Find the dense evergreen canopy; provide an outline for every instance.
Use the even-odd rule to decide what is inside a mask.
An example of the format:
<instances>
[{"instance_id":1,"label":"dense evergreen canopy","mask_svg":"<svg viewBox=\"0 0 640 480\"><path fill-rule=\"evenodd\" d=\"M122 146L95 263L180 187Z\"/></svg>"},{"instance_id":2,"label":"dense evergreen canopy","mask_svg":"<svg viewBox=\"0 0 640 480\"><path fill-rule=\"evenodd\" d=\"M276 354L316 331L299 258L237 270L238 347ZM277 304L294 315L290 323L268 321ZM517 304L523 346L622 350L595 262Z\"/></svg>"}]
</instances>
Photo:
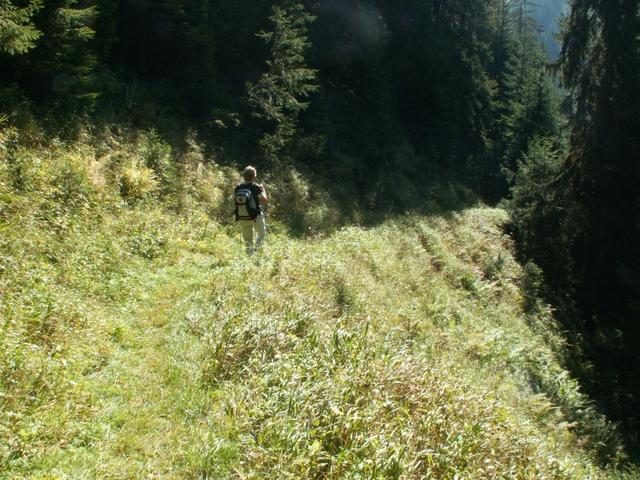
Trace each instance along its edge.
<instances>
[{"instance_id":1,"label":"dense evergreen canopy","mask_svg":"<svg viewBox=\"0 0 640 480\"><path fill-rule=\"evenodd\" d=\"M101 0L86 2L65 0L17 6L18 2L2 2L0 9L9 22L2 35L10 39L1 58L4 75L1 102L4 111L10 111L17 95L28 98L54 113L56 121L68 114L109 111L144 125L167 113L198 123L227 150L249 156L259 153L310 164L334 165L337 157L351 159L355 175L389 168L390 151L402 145L410 155L391 166L411 176L422 170L420 162L436 164L460 176L474 178L485 193L496 199L507 191L499 169L504 162L513 166L534 131L535 115L551 115L550 106L539 100L551 88L543 70L545 60L535 39L534 24L523 17L527 2L461 0L453 2L404 0L400 2L366 1L193 1ZM541 104L547 112L535 111Z\"/></svg>"}]
</instances>

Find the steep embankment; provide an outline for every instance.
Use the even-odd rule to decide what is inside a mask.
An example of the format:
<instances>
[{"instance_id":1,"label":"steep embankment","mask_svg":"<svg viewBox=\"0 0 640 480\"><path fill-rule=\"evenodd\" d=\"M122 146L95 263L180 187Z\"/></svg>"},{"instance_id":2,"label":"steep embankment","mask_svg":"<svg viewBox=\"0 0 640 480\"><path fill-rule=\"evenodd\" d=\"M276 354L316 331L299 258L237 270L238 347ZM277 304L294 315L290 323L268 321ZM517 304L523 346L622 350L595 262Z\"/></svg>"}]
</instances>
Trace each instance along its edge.
<instances>
[{"instance_id":1,"label":"steep embankment","mask_svg":"<svg viewBox=\"0 0 640 480\"><path fill-rule=\"evenodd\" d=\"M447 216L400 217L370 229L349 227L327 238L297 240L272 234L266 254L247 259L232 228L223 227L196 213L178 216L154 207L126 207L56 216L71 221L58 225L22 197L3 190L0 365L0 478L76 479L81 478L487 478L601 478L585 445L595 443L586 428L597 423L559 359L564 346L549 311L535 297L535 271L525 272L513 259L512 245L499 226L506 221L504 212L480 207Z\"/></svg>"}]
</instances>

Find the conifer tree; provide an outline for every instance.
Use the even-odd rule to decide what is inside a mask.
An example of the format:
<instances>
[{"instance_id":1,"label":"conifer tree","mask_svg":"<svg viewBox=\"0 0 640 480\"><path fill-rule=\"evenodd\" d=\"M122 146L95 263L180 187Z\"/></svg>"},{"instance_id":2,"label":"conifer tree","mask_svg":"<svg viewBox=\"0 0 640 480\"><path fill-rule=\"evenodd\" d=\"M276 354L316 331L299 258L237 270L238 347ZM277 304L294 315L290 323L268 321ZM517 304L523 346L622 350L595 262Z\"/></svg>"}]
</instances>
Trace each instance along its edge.
<instances>
[{"instance_id":1,"label":"conifer tree","mask_svg":"<svg viewBox=\"0 0 640 480\"><path fill-rule=\"evenodd\" d=\"M585 302L597 312L602 305L608 311L629 302L620 272L620 266L639 265L637 247L640 236L637 223L640 198L638 186L640 182L640 122L638 116L640 109L640 21L638 0L614 0L603 2L592 0L575 0L573 4L561 57L565 84L575 95L576 111L572 121L573 127L571 160L567 167L574 199L584 209L584 223L575 225L574 234L579 240L575 245L581 245L576 253L582 260L583 272L578 272ZM603 278L611 288L601 289ZM627 210L631 215L621 214ZM592 303L595 298L600 305Z\"/></svg>"},{"instance_id":2,"label":"conifer tree","mask_svg":"<svg viewBox=\"0 0 640 480\"><path fill-rule=\"evenodd\" d=\"M637 442L640 396L637 380L640 371L638 306L640 302L640 189L640 117L640 36L639 0L574 0L566 28L560 61L564 86L569 90L573 109L570 124L572 128L568 155L551 169L538 169L538 178L532 178L532 168L523 168L515 184L513 214L528 252L544 267L547 278L563 303L568 292L583 315L577 316L573 311L566 324L576 335L594 366L588 379L595 394L612 417L622 420L631 442Z\"/></svg>"},{"instance_id":3,"label":"conifer tree","mask_svg":"<svg viewBox=\"0 0 640 480\"><path fill-rule=\"evenodd\" d=\"M94 41L95 33L94 26L99 12L94 1L90 1L81 3L77 0L58 0L47 2L36 19L44 34L44 40L39 47L32 52L29 65L33 79L31 83L34 90L45 100L53 100L71 111L84 111L91 109L99 93L96 71L98 62Z\"/></svg>"},{"instance_id":4,"label":"conifer tree","mask_svg":"<svg viewBox=\"0 0 640 480\"><path fill-rule=\"evenodd\" d=\"M11 0L0 0L0 53L11 55L23 54L35 47L36 41L40 38L42 34L33 23L32 18L42 6L41 0L31 0L24 6L15 5Z\"/></svg>"},{"instance_id":5,"label":"conifer tree","mask_svg":"<svg viewBox=\"0 0 640 480\"><path fill-rule=\"evenodd\" d=\"M537 26L531 17L530 2L522 0L502 0L495 5L494 13L495 37L492 46L494 58L491 70L497 86L492 108L491 133L491 147L487 156L488 175L491 179L489 189L489 198L497 200L507 193L508 184L504 175L500 171L514 172L520 158L528 151L530 142L537 136L552 137L557 134L559 113L556 98L556 89L547 68L548 61L537 36Z\"/></svg>"},{"instance_id":6,"label":"conifer tree","mask_svg":"<svg viewBox=\"0 0 640 480\"><path fill-rule=\"evenodd\" d=\"M184 95L190 111L199 111L199 113L209 113L211 109L211 104L217 90L217 55L219 47L216 43L216 31L217 23L222 21L216 17L215 2L187 1L184 5L184 10L182 34L184 48L180 49L183 59L182 72L178 80L188 88Z\"/></svg>"},{"instance_id":7,"label":"conifer tree","mask_svg":"<svg viewBox=\"0 0 640 480\"><path fill-rule=\"evenodd\" d=\"M95 49L100 63L107 64L113 47L118 40L117 26L118 24L118 7L121 0L96 0L97 14L95 22Z\"/></svg>"},{"instance_id":8,"label":"conifer tree","mask_svg":"<svg viewBox=\"0 0 640 480\"><path fill-rule=\"evenodd\" d=\"M285 0L283 6L274 6L270 20L274 29L269 32L262 32L258 34L270 47L271 58L267 62L268 69L255 84L248 84L248 102L256 118L267 121L273 130L265 134L259 142L266 160L275 163L297 133L298 115L308 107L307 97L318 88L316 82L316 71L305 64L305 53L311 44L308 38L308 26L316 18L307 12L302 4Z\"/></svg>"},{"instance_id":9,"label":"conifer tree","mask_svg":"<svg viewBox=\"0 0 640 480\"><path fill-rule=\"evenodd\" d=\"M640 302L640 188L640 94L640 0L573 0L561 56L564 84L573 93L575 108L572 123L571 151L563 173L564 182L560 186L569 192L568 199L562 207L579 213L568 222L563 233L575 267L570 280L578 290L577 298L585 313L587 334L596 339L589 350L603 368L599 388L610 412L623 421L624 428L637 443L637 433L640 429L640 389L637 382L640 370L638 306Z\"/></svg>"}]
</instances>

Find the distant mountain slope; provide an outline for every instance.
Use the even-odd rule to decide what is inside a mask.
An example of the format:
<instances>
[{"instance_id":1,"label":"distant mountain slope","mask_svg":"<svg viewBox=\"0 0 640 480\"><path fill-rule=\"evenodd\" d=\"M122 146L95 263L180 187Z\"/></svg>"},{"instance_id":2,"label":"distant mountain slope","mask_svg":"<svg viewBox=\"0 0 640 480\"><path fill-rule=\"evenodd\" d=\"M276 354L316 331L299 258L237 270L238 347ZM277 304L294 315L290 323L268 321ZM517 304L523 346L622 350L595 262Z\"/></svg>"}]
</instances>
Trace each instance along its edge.
<instances>
[{"instance_id":1,"label":"distant mountain slope","mask_svg":"<svg viewBox=\"0 0 640 480\"><path fill-rule=\"evenodd\" d=\"M569 7L567 0L540 0L531 7L534 16L540 25L542 30L541 34L541 38L548 52L550 57L554 59L558 57L561 48L561 44L555 37L559 29L558 22L562 14L567 14Z\"/></svg>"}]
</instances>

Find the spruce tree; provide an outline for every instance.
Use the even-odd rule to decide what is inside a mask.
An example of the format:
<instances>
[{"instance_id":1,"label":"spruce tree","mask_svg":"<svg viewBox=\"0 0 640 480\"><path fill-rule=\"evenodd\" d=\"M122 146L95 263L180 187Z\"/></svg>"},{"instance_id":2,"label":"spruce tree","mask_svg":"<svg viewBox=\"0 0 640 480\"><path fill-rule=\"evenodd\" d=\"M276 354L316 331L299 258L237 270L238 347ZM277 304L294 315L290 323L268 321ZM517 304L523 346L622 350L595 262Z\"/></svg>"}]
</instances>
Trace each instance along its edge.
<instances>
[{"instance_id":1,"label":"spruce tree","mask_svg":"<svg viewBox=\"0 0 640 480\"><path fill-rule=\"evenodd\" d=\"M491 137L490 147L486 160L487 176L489 180L488 198L496 200L507 194L508 181L501 172L502 168L512 173L516 170L518 161L529 149L530 142L536 137L553 137L557 134L559 118L558 103L558 94L548 69L548 61L537 35L537 25L531 17L530 3L522 0L503 0L495 4L493 12L495 35L492 45L493 61L490 71L496 82L496 94L492 102Z\"/></svg>"},{"instance_id":2,"label":"spruce tree","mask_svg":"<svg viewBox=\"0 0 640 480\"><path fill-rule=\"evenodd\" d=\"M11 55L23 54L35 47L37 40L41 37L42 33L33 23L32 18L42 6L41 0L35 0L29 1L23 6L15 5L11 0L0 0L0 53Z\"/></svg>"},{"instance_id":3,"label":"spruce tree","mask_svg":"<svg viewBox=\"0 0 640 480\"><path fill-rule=\"evenodd\" d=\"M265 121L271 126L271 130L263 135L260 144L265 159L273 164L283 160L281 156L297 133L298 115L308 107L307 97L318 88L316 83L316 71L306 66L305 53L311 44L308 38L308 26L316 18L307 12L302 4L287 1L281 6L274 6L270 18L273 28L270 32L261 32L257 35L269 45L271 57L267 62L268 69L255 84L248 84L248 102L255 117Z\"/></svg>"},{"instance_id":4,"label":"spruce tree","mask_svg":"<svg viewBox=\"0 0 640 480\"><path fill-rule=\"evenodd\" d=\"M640 189L640 117L640 36L639 0L574 0L566 28L560 62L563 82L571 97L571 134L569 151L557 168L537 171L543 173L534 181L531 168L523 168L515 184L513 214L528 252L544 267L547 278L556 291L562 305L569 293L582 315L567 315L567 326L575 335L593 366L587 384L611 416L620 420L637 448L640 396L637 380L640 371L638 306L640 302ZM537 160L544 156L536 153Z\"/></svg>"},{"instance_id":5,"label":"spruce tree","mask_svg":"<svg viewBox=\"0 0 640 480\"><path fill-rule=\"evenodd\" d=\"M572 122L573 128L571 161L567 166L575 201L584 209L586 223L575 226L576 253L582 260L583 270L579 272L584 301L593 312L603 307L606 312L629 303L629 298L625 299L626 289L620 273L620 266L629 267L638 263L638 210L640 203L640 164L640 122L637 115L640 110L640 41L639 0L613 0L606 2L591 0L575 0L573 4L561 57L565 84L574 94L576 109ZM609 288L601 289L602 279L606 279Z\"/></svg>"},{"instance_id":6,"label":"spruce tree","mask_svg":"<svg viewBox=\"0 0 640 480\"><path fill-rule=\"evenodd\" d=\"M44 41L30 53L27 66L31 79L29 84L37 99L54 103L66 110L74 112L85 112L91 109L99 93L99 88L96 72L98 61L94 43L95 31L94 26L99 12L94 1L90 1L81 3L77 0L54 0L46 3L36 19L37 23L44 35Z\"/></svg>"},{"instance_id":7,"label":"spruce tree","mask_svg":"<svg viewBox=\"0 0 640 480\"><path fill-rule=\"evenodd\" d=\"M595 340L590 346L590 353L602 369L597 388L609 412L623 421L624 427L639 449L637 433L640 429L640 390L637 381L640 375L640 322L638 318L640 266L640 160L640 56L640 0L574 0L561 55L565 86L573 93L576 107L572 122L573 127L570 156L564 173L567 180L563 186L570 192L569 204L581 213L568 224L565 234L570 240L571 255L576 265L572 280L578 291L578 299L585 312L587 335Z\"/></svg>"}]
</instances>

